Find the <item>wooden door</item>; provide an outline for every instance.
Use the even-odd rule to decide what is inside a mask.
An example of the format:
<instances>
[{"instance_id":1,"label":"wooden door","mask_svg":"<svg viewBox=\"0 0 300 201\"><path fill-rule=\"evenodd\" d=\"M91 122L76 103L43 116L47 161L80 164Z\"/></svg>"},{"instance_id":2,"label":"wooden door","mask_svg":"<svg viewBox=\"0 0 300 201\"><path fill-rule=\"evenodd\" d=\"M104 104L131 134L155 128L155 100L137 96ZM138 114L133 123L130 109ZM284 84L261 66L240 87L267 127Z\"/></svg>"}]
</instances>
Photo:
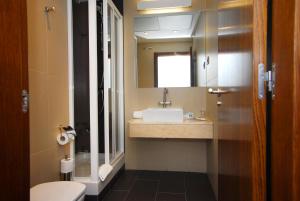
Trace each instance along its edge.
<instances>
[{"instance_id":1,"label":"wooden door","mask_svg":"<svg viewBox=\"0 0 300 201\"><path fill-rule=\"evenodd\" d=\"M21 94L23 89L28 89L27 70L28 72L27 55L27 29L26 1L22 0L15 0L3 1L0 1L0 88L0 171L1 184L0 185L0 200L19 201L25 201L29 200L29 132L28 113L23 113L21 105L22 101L22 96Z\"/></svg>"},{"instance_id":2,"label":"wooden door","mask_svg":"<svg viewBox=\"0 0 300 201\"><path fill-rule=\"evenodd\" d=\"M219 201L265 201L265 148L266 122L265 101L259 100L257 94L257 64L261 62L265 62L266 54L266 1L249 1L245 0L235 1L228 1L220 0L218 9L219 17L218 50L218 87L225 91L229 92L218 97L219 105L217 110L218 118L218 129L219 185L218 193Z\"/></svg>"},{"instance_id":3,"label":"wooden door","mask_svg":"<svg viewBox=\"0 0 300 201\"><path fill-rule=\"evenodd\" d=\"M300 68L299 64L300 56L299 47L300 41L299 37L300 15L299 16L300 5L299 0L291 0L287 1L273 0L271 9L272 19L272 30L271 34L272 36L270 46L271 62L276 65L276 75L275 96L271 102L271 133L270 137L271 147L271 176L270 180L271 186L271 201L296 201L300 200L299 191L300 193L300 116L300 112L299 108L300 100L300 76Z\"/></svg>"}]
</instances>

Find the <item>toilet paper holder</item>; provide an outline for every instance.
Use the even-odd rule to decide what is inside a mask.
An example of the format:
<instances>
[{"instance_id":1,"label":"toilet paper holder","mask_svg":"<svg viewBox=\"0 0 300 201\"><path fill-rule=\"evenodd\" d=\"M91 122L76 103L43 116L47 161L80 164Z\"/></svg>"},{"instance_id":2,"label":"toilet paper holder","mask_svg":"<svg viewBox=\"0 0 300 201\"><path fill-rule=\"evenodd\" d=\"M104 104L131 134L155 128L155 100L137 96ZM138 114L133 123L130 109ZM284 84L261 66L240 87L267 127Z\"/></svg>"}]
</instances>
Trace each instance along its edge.
<instances>
[{"instance_id":1,"label":"toilet paper holder","mask_svg":"<svg viewBox=\"0 0 300 201\"><path fill-rule=\"evenodd\" d=\"M58 126L60 127L58 127L60 131L61 136L64 134L62 133L66 133L68 136L71 135L75 137L77 136L75 129L70 126L67 126L65 127L61 125Z\"/></svg>"},{"instance_id":2,"label":"toilet paper holder","mask_svg":"<svg viewBox=\"0 0 300 201\"><path fill-rule=\"evenodd\" d=\"M59 125L58 127L60 132L57 137L57 141L59 145L65 145L74 140L75 140L76 134L76 133L75 129L70 126L62 127L64 126Z\"/></svg>"}]
</instances>

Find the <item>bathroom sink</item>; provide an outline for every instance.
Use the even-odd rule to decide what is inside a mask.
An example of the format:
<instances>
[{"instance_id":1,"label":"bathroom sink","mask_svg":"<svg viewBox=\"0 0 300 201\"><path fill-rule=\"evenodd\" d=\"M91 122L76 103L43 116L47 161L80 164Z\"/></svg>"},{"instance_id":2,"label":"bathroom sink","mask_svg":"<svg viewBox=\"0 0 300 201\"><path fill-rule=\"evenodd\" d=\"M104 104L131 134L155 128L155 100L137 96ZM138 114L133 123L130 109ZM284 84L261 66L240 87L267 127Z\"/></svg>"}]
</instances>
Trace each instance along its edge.
<instances>
[{"instance_id":1,"label":"bathroom sink","mask_svg":"<svg viewBox=\"0 0 300 201\"><path fill-rule=\"evenodd\" d=\"M143 111L143 118L144 122L156 122L175 123L179 123L183 122L183 109L181 108L149 108Z\"/></svg>"}]
</instances>

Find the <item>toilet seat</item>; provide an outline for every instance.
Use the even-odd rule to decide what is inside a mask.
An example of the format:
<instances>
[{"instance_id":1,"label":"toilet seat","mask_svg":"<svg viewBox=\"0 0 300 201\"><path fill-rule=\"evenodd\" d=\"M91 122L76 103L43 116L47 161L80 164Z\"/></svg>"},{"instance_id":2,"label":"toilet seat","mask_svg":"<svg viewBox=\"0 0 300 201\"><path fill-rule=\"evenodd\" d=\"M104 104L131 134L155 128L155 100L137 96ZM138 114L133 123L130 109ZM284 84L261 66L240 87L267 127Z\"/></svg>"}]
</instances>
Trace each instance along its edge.
<instances>
[{"instance_id":1,"label":"toilet seat","mask_svg":"<svg viewBox=\"0 0 300 201\"><path fill-rule=\"evenodd\" d=\"M85 195L86 187L85 185L80 183L68 181L60 181L56 182L52 182L40 184L30 189L30 201L76 201L81 199Z\"/></svg>"}]
</instances>

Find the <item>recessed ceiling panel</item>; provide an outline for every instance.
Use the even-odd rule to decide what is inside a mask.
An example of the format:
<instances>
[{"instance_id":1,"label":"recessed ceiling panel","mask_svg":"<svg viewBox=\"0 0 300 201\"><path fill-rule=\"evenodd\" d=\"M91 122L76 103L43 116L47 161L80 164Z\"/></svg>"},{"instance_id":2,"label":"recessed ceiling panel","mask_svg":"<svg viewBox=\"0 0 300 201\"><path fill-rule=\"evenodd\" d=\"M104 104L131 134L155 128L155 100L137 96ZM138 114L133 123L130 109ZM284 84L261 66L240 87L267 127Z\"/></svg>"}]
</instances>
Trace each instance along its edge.
<instances>
[{"instance_id":1,"label":"recessed ceiling panel","mask_svg":"<svg viewBox=\"0 0 300 201\"><path fill-rule=\"evenodd\" d=\"M160 29L157 17L136 17L134 20L135 30L137 32L142 31L155 31Z\"/></svg>"},{"instance_id":2,"label":"recessed ceiling panel","mask_svg":"<svg viewBox=\"0 0 300 201\"><path fill-rule=\"evenodd\" d=\"M161 30L183 30L190 29L191 27L192 22L193 18L193 15L176 15L172 16L160 16L159 15L158 20L160 27Z\"/></svg>"}]
</instances>

